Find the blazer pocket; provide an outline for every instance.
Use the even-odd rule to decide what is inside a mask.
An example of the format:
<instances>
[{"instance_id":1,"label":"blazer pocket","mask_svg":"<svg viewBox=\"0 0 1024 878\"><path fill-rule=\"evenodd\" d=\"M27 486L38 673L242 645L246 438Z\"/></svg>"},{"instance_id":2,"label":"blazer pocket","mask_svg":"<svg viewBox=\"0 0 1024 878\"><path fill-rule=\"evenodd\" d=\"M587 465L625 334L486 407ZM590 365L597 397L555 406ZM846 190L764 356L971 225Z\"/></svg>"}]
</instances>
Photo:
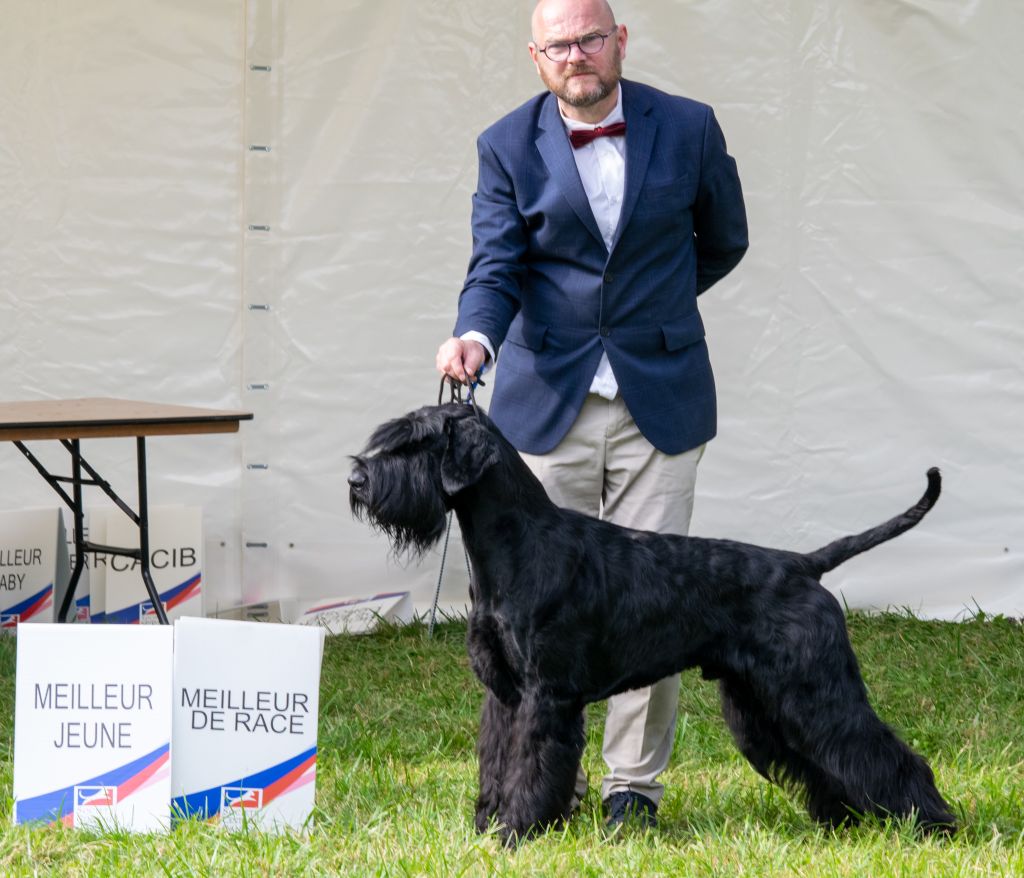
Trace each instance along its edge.
<instances>
[{"instance_id":1,"label":"blazer pocket","mask_svg":"<svg viewBox=\"0 0 1024 878\"><path fill-rule=\"evenodd\" d=\"M641 201L657 201L666 199L681 198L687 194L690 188L690 175L683 175L673 180L646 185L641 191Z\"/></svg>"},{"instance_id":2,"label":"blazer pocket","mask_svg":"<svg viewBox=\"0 0 1024 878\"><path fill-rule=\"evenodd\" d=\"M541 351L544 346L544 341L547 331L547 327L541 324L531 323L521 321L510 326L506 341L534 351Z\"/></svg>"},{"instance_id":3,"label":"blazer pocket","mask_svg":"<svg viewBox=\"0 0 1024 878\"><path fill-rule=\"evenodd\" d=\"M706 335L700 313L695 311L691 314L662 324L662 331L665 347L668 351L676 351L697 343L703 340Z\"/></svg>"}]
</instances>

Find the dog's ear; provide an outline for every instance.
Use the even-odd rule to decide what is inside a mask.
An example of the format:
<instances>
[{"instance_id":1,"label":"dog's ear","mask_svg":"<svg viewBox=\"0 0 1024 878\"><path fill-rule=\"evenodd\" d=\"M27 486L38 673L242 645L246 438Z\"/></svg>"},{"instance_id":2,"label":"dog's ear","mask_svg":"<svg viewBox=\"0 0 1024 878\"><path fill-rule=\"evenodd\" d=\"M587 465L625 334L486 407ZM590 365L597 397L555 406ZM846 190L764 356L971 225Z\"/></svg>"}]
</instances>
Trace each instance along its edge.
<instances>
[{"instance_id":1,"label":"dog's ear","mask_svg":"<svg viewBox=\"0 0 1024 878\"><path fill-rule=\"evenodd\" d=\"M481 421L474 417L463 417L458 419L450 419L447 423L448 442L441 462L441 474L442 486L447 495L452 495L477 482L488 469L497 464L500 458L500 451L494 438Z\"/></svg>"}]
</instances>

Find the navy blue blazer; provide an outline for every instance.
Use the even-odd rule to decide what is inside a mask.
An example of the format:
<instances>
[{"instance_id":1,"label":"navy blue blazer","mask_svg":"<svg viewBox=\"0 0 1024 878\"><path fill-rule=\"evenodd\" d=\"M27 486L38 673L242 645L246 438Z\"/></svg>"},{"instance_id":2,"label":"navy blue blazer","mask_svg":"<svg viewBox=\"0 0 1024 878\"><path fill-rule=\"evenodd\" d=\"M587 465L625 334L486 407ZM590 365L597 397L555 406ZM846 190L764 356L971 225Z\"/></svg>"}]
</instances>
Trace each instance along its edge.
<instances>
[{"instance_id":1,"label":"navy blue blazer","mask_svg":"<svg viewBox=\"0 0 1024 878\"><path fill-rule=\"evenodd\" d=\"M643 435L658 449L672 455L698 446L716 435L715 387L696 297L735 267L748 247L746 217L737 170L710 106L622 79L624 113L627 127L624 202L610 253L600 234L577 170L555 96L541 93L487 129L478 139L479 178L472 211L473 250L459 305L455 336L474 329L485 334L500 351L489 413L506 437L522 452L545 454L561 441L578 415L603 352L607 354L626 405Z\"/></svg>"}]
</instances>

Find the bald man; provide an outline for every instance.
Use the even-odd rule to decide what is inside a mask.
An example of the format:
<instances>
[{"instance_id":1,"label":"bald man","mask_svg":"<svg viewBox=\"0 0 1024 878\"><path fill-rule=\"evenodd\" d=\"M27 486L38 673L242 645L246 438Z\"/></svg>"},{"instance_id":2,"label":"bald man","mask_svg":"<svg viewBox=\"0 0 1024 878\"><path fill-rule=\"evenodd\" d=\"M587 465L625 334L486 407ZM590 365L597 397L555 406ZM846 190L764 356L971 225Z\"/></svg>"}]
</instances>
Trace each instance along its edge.
<instances>
[{"instance_id":1,"label":"bald man","mask_svg":"<svg viewBox=\"0 0 1024 878\"><path fill-rule=\"evenodd\" d=\"M711 107L621 78L629 32L603 0L542 0L534 10L529 53L546 90L497 122L478 138L479 176L472 217L473 249L453 335L437 351L438 370L466 383L500 353L489 414L545 486L554 503L633 528L685 535L691 518L697 462L716 429L715 390L697 297L737 266L747 247L746 217L737 171ZM601 791L610 826L632 819L653 828L664 789L658 778L671 756L680 679L676 676L609 699L602 752L608 767ZM586 793L586 778L581 771L576 796Z\"/></svg>"}]
</instances>

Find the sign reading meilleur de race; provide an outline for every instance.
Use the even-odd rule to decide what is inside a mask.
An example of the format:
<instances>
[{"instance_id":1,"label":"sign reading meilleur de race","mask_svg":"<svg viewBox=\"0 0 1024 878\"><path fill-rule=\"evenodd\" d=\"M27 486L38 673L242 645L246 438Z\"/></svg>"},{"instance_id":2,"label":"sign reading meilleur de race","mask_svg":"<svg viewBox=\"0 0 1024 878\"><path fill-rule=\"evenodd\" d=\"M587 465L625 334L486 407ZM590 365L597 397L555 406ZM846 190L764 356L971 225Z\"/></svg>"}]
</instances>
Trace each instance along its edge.
<instances>
[{"instance_id":1,"label":"sign reading meilleur de race","mask_svg":"<svg viewBox=\"0 0 1024 878\"><path fill-rule=\"evenodd\" d=\"M174 684L174 763L172 777L173 810L176 816L197 817L231 829L246 825L272 830L309 827L315 792L319 680L324 634L321 628L183 617L175 623Z\"/></svg>"},{"instance_id":2,"label":"sign reading meilleur de race","mask_svg":"<svg viewBox=\"0 0 1024 878\"><path fill-rule=\"evenodd\" d=\"M167 829L170 816L170 742L172 695L172 628L163 626L103 626L43 624L18 627L14 767L14 823L40 822L146 831Z\"/></svg>"}]
</instances>

